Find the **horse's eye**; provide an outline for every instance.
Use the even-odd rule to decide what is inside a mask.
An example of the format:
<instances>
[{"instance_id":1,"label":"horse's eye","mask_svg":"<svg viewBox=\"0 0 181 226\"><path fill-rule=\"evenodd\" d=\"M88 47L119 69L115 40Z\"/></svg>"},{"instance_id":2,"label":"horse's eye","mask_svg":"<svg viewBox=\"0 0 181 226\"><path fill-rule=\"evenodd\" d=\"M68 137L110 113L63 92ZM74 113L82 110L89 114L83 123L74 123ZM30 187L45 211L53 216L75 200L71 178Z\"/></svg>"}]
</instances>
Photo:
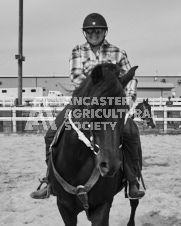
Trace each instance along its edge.
<instances>
[{"instance_id":1,"label":"horse's eye","mask_svg":"<svg viewBox=\"0 0 181 226\"><path fill-rule=\"evenodd\" d=\"M99 145L95 144L94 147L94 154L98 155L97 154L99 153L100 149Z\"/></svg>"}]
</instances>

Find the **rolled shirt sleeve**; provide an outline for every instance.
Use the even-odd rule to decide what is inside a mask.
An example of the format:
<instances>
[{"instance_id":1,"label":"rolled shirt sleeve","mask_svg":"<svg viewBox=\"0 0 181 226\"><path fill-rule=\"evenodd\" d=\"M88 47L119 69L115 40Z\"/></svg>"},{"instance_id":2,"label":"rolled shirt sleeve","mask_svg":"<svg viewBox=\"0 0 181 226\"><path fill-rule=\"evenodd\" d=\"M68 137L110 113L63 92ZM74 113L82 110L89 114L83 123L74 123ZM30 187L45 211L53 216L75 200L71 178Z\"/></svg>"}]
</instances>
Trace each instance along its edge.
<instances>
[{"instance_id":1,"label":"rolled shirt sleeve","mask_svg":"<svg viewBox=\"0 0 181 226\"><path fill-rule=\"evenodd\" d=\"M81 83L82 80L86 78L86 77L83 73L83 71L81 59L80 47L78 44L72 51L70 58L69 57L70 77L71 81L77 85Z\"/></svg>"},{"instance_id":2,"label":"rolled shirt sleeve","mask_svg":"<svg viewBox=\"0 0 181 226\"><path fill-rule=\"evenodd\" d=\"M125 89L126 94L128 102L129 102L131 98L134 102L136 100L137 92L137 80L134 75L132 80L128 83ZM127 55L125 51L123 49L121 52L122 54L119 62L118 63L119 67L120 65L121 71L121 76L125 74L131 67L130 63L129 63Z\"/></svg>"}]
</instances>

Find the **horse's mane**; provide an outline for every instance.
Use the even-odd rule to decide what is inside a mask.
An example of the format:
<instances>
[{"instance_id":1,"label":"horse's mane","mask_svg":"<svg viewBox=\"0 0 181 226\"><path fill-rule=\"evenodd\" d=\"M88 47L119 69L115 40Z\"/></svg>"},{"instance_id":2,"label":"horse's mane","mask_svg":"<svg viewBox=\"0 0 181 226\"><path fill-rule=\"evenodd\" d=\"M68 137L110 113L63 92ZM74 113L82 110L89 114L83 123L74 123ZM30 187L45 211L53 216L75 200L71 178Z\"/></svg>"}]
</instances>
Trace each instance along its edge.
<instances>
[{"instance_id":1,"label":"horse's mane","mask_svg":"<svg viewBox=\"0 0 181 226\"><path fill-rule=\"evenodd\" d=\"M71 106L73 110L76 109L82 109L86 107L84 105L80 106L73 100L81 98L85 98L89 99L86 102L90 101L90 104L93 99L101 100L99 99L102 97L108 98L111 97L113 98L112 105L107 104L103 106L102 106L95 104L91 104L85 108L89 109L108 108L114 105L115 105L114 98L117 97L121 97L125 96L124 90L119 80L120 69L117 65L108 63L104 63L106 64L97 65L92 71L90 75L84 80L82 82L79 87L74 90L72 97Z\"/></svg>"}]
</instances>

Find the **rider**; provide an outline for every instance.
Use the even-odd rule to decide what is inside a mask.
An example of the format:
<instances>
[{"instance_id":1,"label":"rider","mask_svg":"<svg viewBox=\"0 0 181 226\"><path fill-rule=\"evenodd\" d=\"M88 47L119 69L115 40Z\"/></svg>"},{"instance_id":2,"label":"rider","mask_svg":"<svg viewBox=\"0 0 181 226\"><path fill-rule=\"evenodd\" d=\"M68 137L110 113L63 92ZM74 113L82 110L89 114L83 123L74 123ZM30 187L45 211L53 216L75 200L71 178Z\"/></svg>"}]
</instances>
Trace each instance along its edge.
<instances>
[{"instance_id":1,"label":"rider","mask_svg":"<svg viewBox=\"0 0 181 226\"><path fill-rule=\"evenodd\" d=\"M90 73L93 68L98 64L105 63L109 63L118 64L121 70L121 74L126 73L131 67L129 62L125 51L118 48L108 43L105 38L107 34L108 30L106 21L103 16L97 13L92 13L87 16L84 21L82 30L87 42L82 45L77 45L72 51L70 58L70 77L75 86L78 86L82 80L86 78ZM126 153L125 155L127 164L126 165L126 176L129 183L129 196L132 198L140 198L144 196L144 191L140 191L137 187L137 177L139 174L139 168L138 164L139 158L138 152L140 145L140 140L138 128L132 119L128 118L127 122L124 129L123 136L123 149ZM136 85L137 81L134 77L128 84L126 89L126 93L128 101L130 108L131 108L136 98ZM46 149L46 162L48 163L50 153L49 148L51 144L56 132L55 128L50 127L45 137ZM31 194L31 198L42 199L47 197L47 187L34 192ZM56 118L55 122L57 129L61 126L65 118L64 117L66 110L69 107L67 106ZM44 181L47 181L46 177Z\"/></svg>"}]
</instances>

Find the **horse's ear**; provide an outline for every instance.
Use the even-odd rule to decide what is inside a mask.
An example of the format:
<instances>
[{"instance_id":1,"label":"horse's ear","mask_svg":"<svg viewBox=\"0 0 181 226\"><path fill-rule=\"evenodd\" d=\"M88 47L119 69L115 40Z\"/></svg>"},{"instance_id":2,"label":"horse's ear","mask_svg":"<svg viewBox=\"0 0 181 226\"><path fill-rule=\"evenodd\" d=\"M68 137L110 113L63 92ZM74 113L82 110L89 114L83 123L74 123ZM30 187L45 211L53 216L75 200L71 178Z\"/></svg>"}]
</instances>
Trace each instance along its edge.
<instances>
[{"instance_id":1,"label":"horse's ear","mask_svg":"<svg viewBox=\"0 0 181 226\"><path fill-rule=\"evenodd\" d=\"M129 82L129 80L130 82L133 78L135 74L135 72L138 67L139 66L135 66L133 67L123 76L119 78L120 81L124 88Z\"/></svg>"},{"instance_id":2,"label":"horse's ear","mask_svg":"<svg viewBox=\"0 0 181 226\"><path fill-rule=\"evenodd\" d=\"M148 102L148 97L146 100L147 104Z\"/></svg>"},{"instance_id":3,"label":"horse's ear","mask_svg":"<svg viewBox=\"0 0 181 226\"><path fill-rule=\"evenodd\" d=\"M94 84L98 82L102 79L103 76L102 67L101 65L96 65L98 66L94 66L96 67L92 70L91 75L91 76L93 83Z\"/></svg>"}]
</instances>

